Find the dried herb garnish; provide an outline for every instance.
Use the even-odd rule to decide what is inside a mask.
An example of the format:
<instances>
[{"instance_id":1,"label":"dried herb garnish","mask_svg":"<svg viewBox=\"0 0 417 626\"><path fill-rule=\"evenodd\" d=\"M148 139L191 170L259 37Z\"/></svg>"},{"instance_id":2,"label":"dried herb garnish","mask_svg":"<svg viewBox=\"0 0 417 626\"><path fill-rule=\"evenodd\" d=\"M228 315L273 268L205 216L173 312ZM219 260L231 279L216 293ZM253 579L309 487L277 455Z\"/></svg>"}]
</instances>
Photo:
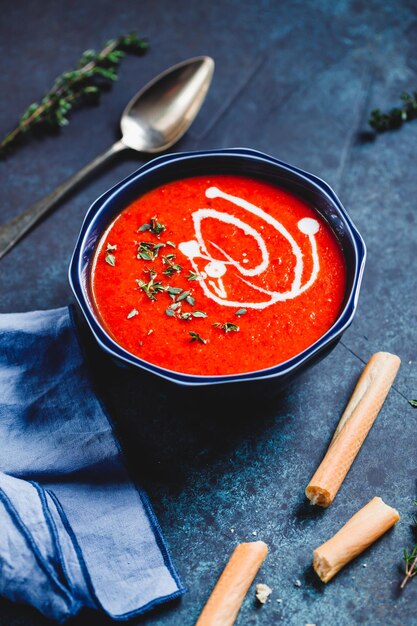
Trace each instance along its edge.
<instances>
[{"instance_id":1,"label":"dried herb garnish","mask_svg":"<svg viewBox=\"0 0 417 626\"><path fill-rule=\"evenodd\" d=\"M206 344L207 342L206 340L201 337L198 333L193 331L189 331L189 335L191 336L190 343L197 341L198 342L202 344Z\"/></svg>"},{"instance_id":2,"label":"dried herb garnish","mask_svg":"<svg viewBox=\"0 0 417 626\"><path fill-rule=\"evenodd\" d=\"M140 289L142 289L149 299L153 300L153 301L157 300L156 295L161 292L166 291L166 287L164 287L162 282L154 280L157 274L154 270L150 270L150 279L147 283L141 279L135 279Z\"/></svg>"},{"instance_id":3,"label":"dried herb garnish","mask_svg":"<svg viewBox=\"0 0 417 626\"><path fill-rule=\"evenodd\" d=\"M376 132L383 132L400 128L404 122L407 122L417 118L417 90L411 94L403 92L400 97L402 104L401 106L393 108L385 114L379 109L374 109L371 113L369 120L370 125Z\"/></svg>"},{"instance_id":4,"label":"dried herb garnish","mask_svg":"<svg viewBox=\"0 0 417 626\"><path fill-rule=\"evenodd\" d=\"M149 261L153 261L158 256L160 248L165 247L165 243L159 243L155 244L151 242L140 242L138 246L137 254L137 258Z\"/></svg>"},{"instance_id":5,"label":"dried herb garnish","mask_svg":"<svg viewBox=\"0 0 417 626\"><path fill-rule=\"evenodd\" d=\"M404 551L405 571L405 575L400 586L401 589L403 589L409 580L417 574L417 544L415 544L409 553L405 548ZM413 525L414 529L417 529L417 519L414 515L413 520ZM417 506L417 500L413 503Z\"/></svg>"},{"instance_id":6,"label":"dried herb garnish","mask_svg":"<svg viewBox=\"0 0 417 626\"><path fill-rule=\"evenodd\" d=\"M162 257L162 260L163 264L168 266L163 272L164 275L171 276L177 272L181 272L182 268L180 265L175 263L174 261L176 257L176 255L172 253L166 255Z\"/></svg>"},{"instance_id":7,"label":"dried herb garnish","mask_svg":"<svg viewBox=\"0 0 417 626\"><path fill-rule=\"evenodd\" d=\"M206 318L207 314L206 313L201 311L197 311L185 312L179 311L178 314L178 318L182 320L190 320L193 318ZM173 313L168 313L169 310L172 310L172 305L166 311L167 315L171 316L176 314L174 310ZM181 303L176 303L179 304Z\"/></svg>"},{"instance_id":8,"label":"dried herb garnish","mask_svg":"<svg viewBox=\"0 0 417 626\"><path fill-rule=\"evenodd\" d=\"M190 270L187 279L190 281L198 280L200 277L200 275L196 273L195 273Z\"/></svg>"},{"instance_id":9,"label":"dried herb garnish","mask_svg":"<svg viewBox=\"0 0 417 626\"><path fill-rule=\"evenodd\" d=\"M167 290L168 294L172 297L171 298L175 300L177 295L180 294L181 294L182 290L181 288L172 287L168 287Z\"/></svg>"},{"instance_id":10,"label":"dried herb garnish","mask_svg":"<svg viewBox=\"0 0 417 626\"><path fill-rule=\"evenodd\" d=\"M127 319L130 319L138 315L139 313L139 311L135 308L131 310L127 316Z\"/></svg>"},{"instance_id":11,"label":"dried herb garnish","mask_svg":"<svg viewBox=\"0 0 417 626\"><path fill-rule=\"evenodd\" d=\"M193 312L180 312L178 315L179 319L184 320L191 320L193 316L192 313Z\"/></svg>"},{"instance_id":12,"label":"dried herb garnish","mask_svg":"<svg viewBox=\"0 0 417 626\"><path fill-rule=\"evenodd\" d=\"M166 315L170 317L177 317L182 320L189 320L193 318L207 318L207 313L197 310L193 311L189 311L183 312L181 309L183 302L183 298L180 302L177 298L177 301L174 301L165 311ZM189 295L186 299L190 305L189 299L191 299L193 303L195 301ZM175 297L174 293L171 297ZM167 292L168 290L174 288L168 288Z\"/></svg>"},{"instance_id":13,"label":"dried herb garnish","mask_svg":"<svg viewBox=\"0 0 417 626\"><path fill-rule=\"evenodd\" d=\"M134 32L127 35L108 41L100 52L88 50L83 53L75 69L64 73L55 79L53 87L43 97L40 102L36 102L30 105L23 114L16 128L6 135L0 145L0 157L8 148L17 146L16 140L24 135L28 136L35 129L50 129L69 125L68 114L75 107L79 107L84 104L94 104L99 101L101 93L107 89L117 78L119 63L126 53L144 54L149 46L146 40L138 37Z\"/></svg>"},{"instance_id":14,"label":"dried herb garnish","mask_svg":"<svg viewBox=\"0 0 417 626\"><path fill-rule=\"evenodd\" d=\"M231 332L237 332L240 330L239 326L229 322L223 323L217 322L213 324L213 326L222 330L226 333Z\"/></svg>"},{"instance_id":15,"label":"dried herb garnish","mask_svg":"<svg viewBox=\"0 0 417 626\"><path fill-rule=\"evenodd\" d=\"M141 226L138 230L138 232L143 232L148 231L158 236L162 233L165 229L166 228L164 224L158 222L156 216L155 216L151 218L150 219L149 223L146 223Z\"/></svg>"},{"instance_id":16,"label":"dried herb garnish","mask_svg":"<svg viewBox=\"0 0 417 626\"><path fill-rule=\"evenodd\" d=\"M237 316L240 316L245 314L247 313L247 309L243 308L240 309L235 312L236 317Z\"/></svg>"},{"instance_id":17,"label":"dried herb garnish","mask_svg":"<svg viewBox=\"0 0 417 626\"><path fill-rule=\"evenodd\" d=\"M183 300L188 299L190 295L190 291L183 291L180 293L181 294L177 296L176 301L179 302Z\"/></svg>"},{"instance_id":18,"label":"dried herb garnish","mask_svg":"<svg viewBox=\"0 0 417 626\"><path fill-rule=\"evenodd\" d=\"M114 254L111 252L117 250L117 245L118 244L112 245L108 243L106 249L106 253L105 260L110 266L114 267L116 263L116 259Z\"/></svg>"},{"instance_id":19,"label":"dried herb garnish","mask_svg":"<svg viewBox=\"0 0 417 626\"><path fill-rule=\"evenodd\" d=\"M417 400L413 399L409 400L408 399L409 404L414 408L417 408Z\"/></svg>"}]
</instances>

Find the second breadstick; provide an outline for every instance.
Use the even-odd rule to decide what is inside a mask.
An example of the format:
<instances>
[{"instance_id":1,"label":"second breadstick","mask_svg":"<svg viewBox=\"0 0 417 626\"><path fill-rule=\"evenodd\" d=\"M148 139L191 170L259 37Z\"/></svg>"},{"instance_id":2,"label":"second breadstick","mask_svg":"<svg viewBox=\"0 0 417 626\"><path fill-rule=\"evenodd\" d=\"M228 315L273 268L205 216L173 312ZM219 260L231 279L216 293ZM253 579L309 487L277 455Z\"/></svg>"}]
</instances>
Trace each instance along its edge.
<instances>
[{"instance_id":1,"label":"second breadstick","mask_svg":"<svg viewBox=\"0 0 417 626\"><path fill-rule=\"evenodd\" d=\"M400 363L399 357L387 352L378 352L372 356L362 373L337 427L327 452L323 460L306 489L306 495L313 504L326 507L331 504L376 418L383 404L397 373Z\"/></svg>"},{"instance_id":2,"label":"second breadstick","mask_svg":"<svg viewBox=\"0 0 417 626\"><path fill-rule=\"evenodd\" d=\"M327 583L341 568L367 548L395 524L400 518L397 511L383 502L382 498L374 497L371 501L353 516L333 537L316 549L314 551L313 567L323 582Z\"/></svg>"},{"instance_id":3,"label":"second breadstick","mask_svg":"<svg viewBox=\"0 0 417 626\"><path fill-rule=\"evenodd\" d=\"M244 598L251 584L267 554L268 550L267 545L261 541L252 542L239 544L235 549L229 561L220 577L195 626L230 626L234 623Z\"/></svg>"}]
</instances>

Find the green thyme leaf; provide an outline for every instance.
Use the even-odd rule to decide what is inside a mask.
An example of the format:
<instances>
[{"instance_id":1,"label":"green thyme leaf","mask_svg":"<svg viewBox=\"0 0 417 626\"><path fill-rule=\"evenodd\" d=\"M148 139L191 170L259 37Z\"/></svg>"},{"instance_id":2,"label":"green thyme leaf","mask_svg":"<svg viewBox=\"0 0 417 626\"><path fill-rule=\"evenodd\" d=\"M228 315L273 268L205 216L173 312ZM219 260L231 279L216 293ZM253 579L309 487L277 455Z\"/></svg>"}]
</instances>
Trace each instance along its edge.
<instances>
[{"instance_id":1,"label":"green thyme leaf","mask_svg":"<svg viewBox=\"0 0 417 626\"><path fill-rule=\"evenodd\" d=\"M195 298L190 295L189 294L186 298L186 302L191 306L194 306L195 304Z\"/></svg>"},{"instance_id":2,"label":"green thyme leaf","mask_svg":"<svg viewBox=\"0 0 417 626\"><path fill-rule=\"evenodd\" d=\"M151 242L140 242L138 247L137 254L137 258L140 258L144 260L151 261L155 260L158 255L160 248L165 247L165 244L161 243L155 244Z\"/></svg>"},{"instance_id":3,"label":"green thyme leaf","mask_svg":"<svg viewBox=\"0 0 417 626\"><path fill-rule=\"evenodd\" d=\"M116 259L114 255L109 253L107 253L105 257L105 261L111 266L114 267L116 263Z\"/></svg>"},{"instance_id":4,"label":"green thyme leaf","mask_svg":"<svg viewBox=\"0 0 417 626\"><path fill-rule=\"evenodd\" d=\"M173 243L174 242L169 241L167 241L166 244L174 248L177 246Z\"/></svg>"},{"instance_id":5,"label":"green thyme leaf","mask_svg":"<svg viewBox=\"0 0 417 626\"><path fill-rule=\"evenodd\" d=\"M149 223L145 223L139 227L138 232L142 232L149 231L153 234L157 235L158 236L166 229L165 225L158 222L156 216L155 216L151 218L150 219Z\"/></svg>"},{"instance_id":6,"label":"green thyme leaf","mask_svg":"<svg viewBox=\"0 0 417 626\"><path fill-rule=\"evenodd\" d=\"M202 344L206 344L207 342L206 340L201 337L198 333L193 331L189 331L189 334L191 337L190 341L191 343L196 341Z\"/></svg>"},{"instance_id":7,"label":"green thyme leaf","mask_svg":"<svg viewBox=\"0 0 417 626\"><path fill-rule=\"evenodd\" d=\"M160 235L165 229L165 225L158 222L156 216L151 218L150 223L151 227L150 230L152 233L156 235Z\"/></svg>"},{"instance_id":8,"label":"green thyme leaf","mask_svg":"<svg viewBox=\"0 0 417 626\"><path fill-rule=\"evenodd\" d=\"M223 323L217 322L213 324L213 326L222 330L226 333L233 332L237 332L240 330L239 326L229 322Z\"/></svg>"},{"instance_id":9,"label":"green thyme leaf","mask_svg":"<svg viewBox=\"0 0 417 626\"><path fill-rule=\"evenodd\" d=\"M117 250L117 244L111 245L113 244L108 243L106 248L106 252L110 251Z\"/></svg>"},{"instance_id":10,"label":"green thyme leaf","mask_svg":"<svg viewBox=\"0 0 417 626\"><path fill-rule=\"evenodd\" d=\"M196 310L192 312L192 316L195 318L205 318L207 317L207 313L204 313L206 312Z\"/></svg>"},{"instance_id":11,"label":"green thyme leaf","mask_svg":"<svg viewBox=\"0 0 417 626\"><path fill-rule=\"evenodd\" d=\"M151 278L148 283L147 283L141 279L135 279L140 289L142 289L149 299L153 300L153 301L157 300L156 296L157 294L166 290L161 281L153 281L157 273L152 273Z\"/></svg>"},{"instance_id":12,"label":"green thyme leaf","mask_svg":"<svg viewBox=\"0 0 417 626\"><path fill-rule=\"evenodd\" d=\"M179 302L186 299L190 294L190 291L182 291L182 292L177 298L177 302Z\"/></svg>"},{"instance_id":13,"label":"green thyme leaf","mask_svg":"<svg viewBox=\"0 0 417 626\"><path fill-rule=\"evenodd\" d=\"M247 309L243 308L240 309L235 312L235 315L239 316L243 315L247 313Z\"/></svg>"},{"instance_id":14,"label":"green thyme leaf","mask_svg":"<svg viewBox=\"0 0 417 626\"><path fill-rule=\"evenodd\" d=\"M130 319L138 315L139 313L139 311L135 308L131 310L127 316L127 319Z\"/></svg>"},{"instance_id":15,"label":"green thyme leaf","mask_svg":"<svg viewBox=\"0 0 417 626\"><path fill-rule=\"evenodd\" d=\"M409 403L412 407L417 408L417 400L413 399L412 400L408 400Z\"/></svg>"},{"instance_id":16,"label":"green thyme leaf","mask_svg":"<svg viewBox=\"0 0 417 626\"><path fill-rule=\"evenodd\" d=\"M187 279L190 281L198 280L200 277L200 275L196 273L195 273L190 270Z\"/></svg>"},{"instance_id":17,"label":"green thyme leaf","mask_svg":"<svg viewBox=\"0 0 417 626\"><path fill-rule=\"evenodd\" d=\"M174 259L176 258L176 254L169 254L162 257L162 263L169 266L163 271L164 274L168 276L172 276L174 273L181 272L182 268L179 264L174 263Z\"/></svg>"},{"instance_id":18,"label":"green thyme leaf","mask_svg":"<svg viewBox=\"0 0 417 626\"><path fill-rule=\"evenodd\" d=\"M170 317L174 317L175 315L175 311L171 308L168 307L165 311L166 315Z\"/></svg>"}]
</instances>

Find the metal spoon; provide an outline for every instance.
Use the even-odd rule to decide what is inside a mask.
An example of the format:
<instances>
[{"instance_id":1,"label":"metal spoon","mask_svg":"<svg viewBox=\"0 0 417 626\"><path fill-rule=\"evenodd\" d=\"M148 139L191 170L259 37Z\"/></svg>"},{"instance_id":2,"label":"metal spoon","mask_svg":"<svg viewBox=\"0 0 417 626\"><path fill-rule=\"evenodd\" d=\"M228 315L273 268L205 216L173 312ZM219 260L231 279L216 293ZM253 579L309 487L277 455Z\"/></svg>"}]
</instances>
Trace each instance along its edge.
<instances>
[{"instance_id":1,"label":"metal spoon","mask_svg":"<svg viewBox=\"0 0 417 626\"><path fill-rule=\"evenodd\" d=\"M190 59L173 66L160 74L139 91L128 104L121 117L122 138L111 146L108 150L100 155L68 179L47 196L33 205L8 223L0 227L0 259L4 256L34 225L77 185L112 156L126 149L131 149L146 153L159 153L169 148L181 138L190 126L200 109L210 85L214 69L214 60L206 55Z\"/></svg>"}]
</instances>

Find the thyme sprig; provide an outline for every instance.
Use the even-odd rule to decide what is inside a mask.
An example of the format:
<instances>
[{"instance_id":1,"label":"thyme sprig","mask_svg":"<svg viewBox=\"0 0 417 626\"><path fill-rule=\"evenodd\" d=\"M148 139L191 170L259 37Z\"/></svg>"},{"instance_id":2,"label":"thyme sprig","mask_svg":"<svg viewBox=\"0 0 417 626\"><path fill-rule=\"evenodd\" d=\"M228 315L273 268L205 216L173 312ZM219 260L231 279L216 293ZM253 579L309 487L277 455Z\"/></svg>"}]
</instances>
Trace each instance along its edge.
<instances>
[{"instance_id":1,"label":"thyme sprig","mask_svg":"<svg viewBox=\"0 0 417 626\"><path fill-rule=\"evenodd\" d=\"M189 331L189 335L191 336L190 343L192 343L196 341L202 344L206 344L207 342L207 340L203 339L199 334L199 333L193 331Z\"/></svg>"},{"instance_id":2,"label":"thyme sprig","mask_svg":"<svg viewBox=\"0 0 417 626\"><path fill-rule=\"evenodd\" d=\"M17 126L0 142L0 156L22 136L41 126L52 128L62 127L69 124L68 115L73 108L85 104L98 102L101 94L117 77L119 63L126 53L144 54L148 48L148 44L145 39L139 37L134 32L108 41L100 52L92 50L86 50L82 55L75 69L65 72L56 78L52 87L39 102L32 103L24 112Z\"/></svg>"},{"instance_id":3,"label":"thyme sprig","mask_svg":"<svg viewBox=\"0 0 417 626\"><path fill-rule=\"evenodd\" d=\"M117 244L111 245L113 244L108 243L106 249L105 261L111 266L114 267L116 263L116 258L114 254L112 252L117 250Z\"/></svg>"},{"instance_id":4,"label":"thyme sprig","mask_svg":"<svg viewBox=\"0 0 417 626\"><path fill-rule=\"evenodd\" d=\"M375 109L370 113L369 124L376 132L383 132L400 128L404 122L407 122L417 118L417 91L414 91L412 94L405 92L401 94L400 98L402 102L401 106L393 108L385 114L379 109Z\"/></svg>"},{"instance_id":5,"label":"thyme sprig","mask_svg":"<svg viewBox=\"0 0 417 626\"><path fill-rule=\"evenodd\" d=\"M172 253L162 256L162 264L167 265L166 269L163 270L163 274L164 274L170 277L175 273L177 272L181 272L182 268L182 266L176 263L175 262L176 255Z\"/></svg>"},{"instance_id":6,"label":"thyme sprig","mask_svg":"<svg viewBox=\"0 0 417 626\"><path fill-rule=\"evenodd\" d=\"M403 589L409 580L417 574L417 544L415 544L409 553L405 548L404 551L405 571L405 575L400 586L401 589ZM413 520L413 526L415 530L417 527L417 519L414 515ZM417 500L413 503L417 506Z\"/></svg>"},{"instance_id":7,"label":"thyme sprig","mask_svg":"<svg viewBox=\"0 0 417 626\"><path fill-rule=\"evenodd\" d=\"M200 279L200 275L190 270L188 275L187 280L191 281L198 280Z\"/></svg>"},{"instance_id":8,"label":"thyme sprig","mask_svg":"<svg viewBox=\"0 0 417 626\"><path fill-rule=\"evenodd\" d=\"M165 225L161 223L159 223L156 216L155 216L151 218L150 219L149 223L142 224L138 230L138 232L144 232L148 231L158 236L166 229Z\"/></svg>"},{"instance_id":9,"label":"thyme sprig","mask_svg":"<svg viewBox=\"0 0 417 626\"><path fill-rule=\"evenodd\" d=\"M165 243L159 243L155 244L151 242L140 242L138 246L137 254L137 258L142 260L153 261L158 255L161 248L165 247Z\"/></svg>"},{"instance_id":10,"label":"thyme sprig","mask_svg":"<svg viewBox=\"0 0 417 626\"><path fill-rule=\"evenodd\" d=\"M237 325L229 322L222 323L218 322L214 322L216 323L213 323L213 326L222 330L226 333L233 332L237 332L241 329Z\"/></svg>"},{"instance_id":11,"label":"thyme sprig","mask_svg":"<svg viewBox=\"0 0 417 626\"><path fill-rule=\"evenodd\" d=\"M166 291L166 287L164 287L161 281L155 281L157 274L155 271L151 270L149 271L150 279L147 284L144 280L140 279L136 279L136 282L141 290L143 290L150 300L156 301L157 300L156 296L158 293Z\"/></svg>"}]
</instances>

